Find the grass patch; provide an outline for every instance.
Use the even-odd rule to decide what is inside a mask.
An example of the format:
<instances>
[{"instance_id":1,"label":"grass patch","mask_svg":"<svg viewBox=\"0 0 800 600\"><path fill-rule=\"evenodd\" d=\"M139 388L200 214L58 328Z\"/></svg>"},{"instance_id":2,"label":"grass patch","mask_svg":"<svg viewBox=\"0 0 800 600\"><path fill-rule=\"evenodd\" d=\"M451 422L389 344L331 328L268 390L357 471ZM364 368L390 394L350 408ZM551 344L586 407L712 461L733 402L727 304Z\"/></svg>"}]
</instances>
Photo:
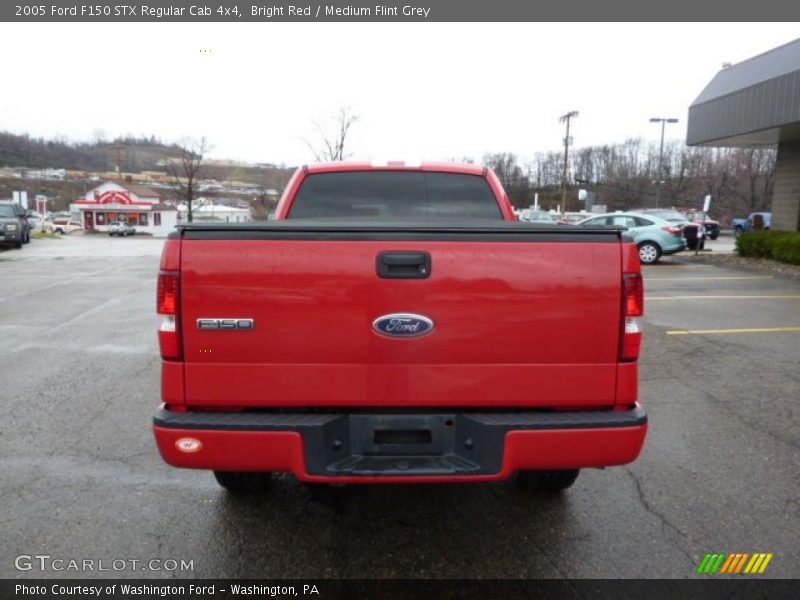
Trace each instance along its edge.
<instances>
[{"instance_id":1,"label":"grass patch","mask_svg":"<svg viewBox=\"0 0 800 600\"><path fill-rule=\"evenodd\" d=\"M30 235L31 239L60 239L61 236L51 233L39 231L32 231Z\"/></svg>"},{"instance_id":2,"label":"grass patch","mask_svg":"<svg viewBox=\"0 0 800 600\"><path fill-rule=\"evenodd\" d=\"M736 241L736 249L738 254L744 257L767 258L790 264L800 265L800 232L768 231L759 231L740 234Z\"/></svg>"}]
</instances>

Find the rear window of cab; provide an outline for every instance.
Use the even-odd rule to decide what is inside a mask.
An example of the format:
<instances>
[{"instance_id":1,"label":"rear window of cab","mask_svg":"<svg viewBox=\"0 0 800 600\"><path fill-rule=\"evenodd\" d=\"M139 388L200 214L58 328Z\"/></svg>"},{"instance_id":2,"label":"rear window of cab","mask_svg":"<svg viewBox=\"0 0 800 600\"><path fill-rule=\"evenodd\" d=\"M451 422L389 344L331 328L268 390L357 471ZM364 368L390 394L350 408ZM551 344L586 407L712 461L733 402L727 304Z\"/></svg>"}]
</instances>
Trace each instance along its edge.
<instances>
[{"instance_id":1,"label":"rear window of cab","mask_svg":"<svg viewBox=\"0 0 800 600\"><path fill-rule=\"evenodd\" d=\"M480 176L468 174L415 171L354 171L310 174L303 182L292 204L287 219L351 218L355 219L378 220L480 219L502 220L503 216L497 201L486 179Z\"/></svg>"}]
</instances>

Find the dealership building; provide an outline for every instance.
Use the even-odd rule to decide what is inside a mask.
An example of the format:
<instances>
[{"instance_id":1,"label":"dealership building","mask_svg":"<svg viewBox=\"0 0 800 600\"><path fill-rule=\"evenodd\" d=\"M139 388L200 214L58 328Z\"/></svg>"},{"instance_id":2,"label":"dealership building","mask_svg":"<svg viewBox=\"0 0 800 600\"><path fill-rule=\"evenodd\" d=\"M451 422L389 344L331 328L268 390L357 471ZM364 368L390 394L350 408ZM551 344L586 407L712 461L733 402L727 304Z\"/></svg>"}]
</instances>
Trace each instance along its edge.
<instances>
[{"instance_id":1,"label":"dealership building","mask_svg":"<svg viewBox=\"0 0 800 600\"><path fill-rule=\"evenodd\" d=\"M112 182L105 182L88 192L70 206L71 212L80 214L81 226L86 230L107 231L110 221L125 221L134 227L137 232L149 233L157 237L164 237L174 230L177 220L177 211L175 207L164 205L159 194L150 187L135 185L128 185Z\"/></svg>"},{"instance_id":2,"label":"dealership building","mask_svg":"<svg viewBox=\"0 0 800 600\"><path fill-rule=\"evenodd\" d=\"M772 229L800 231L800 38L762 54L723 69L712 79L689 108L687 144L691 146L734 147L777 146L777 157L772 204Z\"/></svg>"}]
</instances>

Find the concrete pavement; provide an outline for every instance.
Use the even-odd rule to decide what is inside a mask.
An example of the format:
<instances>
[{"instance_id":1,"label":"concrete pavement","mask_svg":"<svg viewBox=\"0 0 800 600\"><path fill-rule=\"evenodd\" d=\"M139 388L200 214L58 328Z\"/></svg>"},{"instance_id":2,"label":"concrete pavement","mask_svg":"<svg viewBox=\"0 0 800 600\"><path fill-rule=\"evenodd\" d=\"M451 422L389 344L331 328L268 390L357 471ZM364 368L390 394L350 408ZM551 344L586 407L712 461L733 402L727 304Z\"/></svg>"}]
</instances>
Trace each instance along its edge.
<instances>
[{"instance_id":1,"label":"concrete pavement","mask_svg":"<svg viewBox=\"0 0 800 600\"><path fill-rule=\"evenodd\" d=\"M690 577L706 552L774 552L767 576L792 577L800 571L798 490L800 486L800 332L672 335L671 331L777 328L800 324L800 281L787 278L745 279L753 273L733 269L673 263L646 268L647 310L640 397L650 416L650 433L641 458L627 467L583 471L575 486L559 497L519 493L509 483L491 485L352 487L318 498L291 477L280 477L274 490L262 497L230 498L207 473L172 469L161 462L150 433L150 416L159 399L159 361L156 341L155 282L161 241L149 239L75 238L36 240L23 250L0 253L0 333L4 342L0 367L0 391L6 415L0 423L0 495L4 509L0 518L0 577L126 576L165 577ZM47 553L54 557L193 561L193 569L172 571L133 568L103 573L18 571L13 564L18 554Z\"/></svg>"}]
</instances>

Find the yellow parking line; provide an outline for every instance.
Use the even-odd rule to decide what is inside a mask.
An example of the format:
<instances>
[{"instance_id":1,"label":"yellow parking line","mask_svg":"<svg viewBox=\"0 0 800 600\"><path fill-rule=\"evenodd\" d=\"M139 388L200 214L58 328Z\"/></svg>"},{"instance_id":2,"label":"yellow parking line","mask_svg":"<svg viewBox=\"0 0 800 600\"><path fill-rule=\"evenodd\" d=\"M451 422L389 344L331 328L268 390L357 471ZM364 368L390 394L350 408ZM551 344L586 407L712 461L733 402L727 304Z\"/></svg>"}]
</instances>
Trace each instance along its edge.
<instances>
[{"instance_id":1,"label":"yellow parking line","mask_svg":"<svg viewBox=\"0 0 800 600\"><path fill-rule=\"evenodd\" d=\"M718 277L655 277L657 278L646 277L644 281L691 281L689 280L704 281L731 280L755 280L774 279L774 276L722 276Z\"/></svg>"},{"instance_id":2,"label":"yellow parking line","mask_svg":"<svg viewBox=\"0 0 800 600\"><path fill-rule=\"evenodd\" d=\"M694 330L675 330L666 332L667 335L683 335L722 334L757 333L799 332L800 332L800 326L793 326L789 327L760 328L738 329L716 329Z\"/></svg>"},{"instance_id":3,"label":"yellow parking line","mask_svg":"<svg viewBox=\"0 0 800 600\"><path fill-rule=\"evenodd\" d=\"M800 294L794 295L701 295L679 296L646 296L646 301L679 300L705 300L740 299L800 299Z\"/></svg>"}]
</instances>

